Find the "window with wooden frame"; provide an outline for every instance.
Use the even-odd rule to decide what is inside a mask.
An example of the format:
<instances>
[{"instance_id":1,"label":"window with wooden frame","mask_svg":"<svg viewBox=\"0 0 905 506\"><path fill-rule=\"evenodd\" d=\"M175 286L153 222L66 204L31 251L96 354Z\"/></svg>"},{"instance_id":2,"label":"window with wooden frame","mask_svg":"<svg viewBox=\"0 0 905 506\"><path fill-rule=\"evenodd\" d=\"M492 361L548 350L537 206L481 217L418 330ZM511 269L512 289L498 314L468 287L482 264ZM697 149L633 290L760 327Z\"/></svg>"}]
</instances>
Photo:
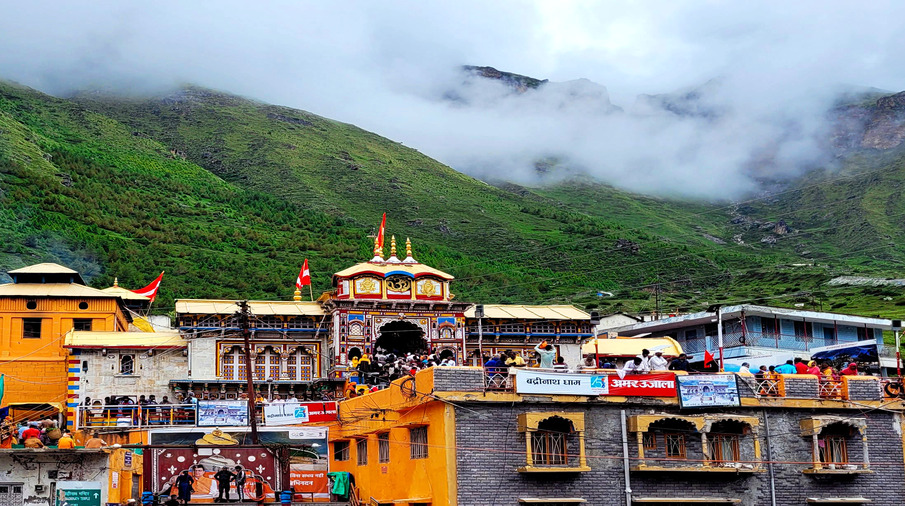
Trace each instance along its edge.
<instances>
[{"instance_id":1,"label":"window with wooden frame","mask_svg":"<svg viewBox=\"0 0 905 506\"><path fill-rule=\"evenodd\" d=\"M645 451L654 451L658 449L657 433L650 432L643 433L642 441L643 447Z\"/></svg>"},{"instance_id":2,"label":"window with wooden frame","mask_svg":"<svg viewBox=\"0 0 905 506\"><path fill-rule=\"evenodd\" d=\"M526 466L518 469L519 472L580 472L591 471L586 462L584 439L584 414L564 412L531 412L518 415L518 431L525 434L527 450Z\"/></svg>"},{"instance_id":3,"label":"window with wooden frame","mask_svg":"<svg viewBox=\"0 0 905 506\"><path fill-rule=\"evenodd\" d=\"M337 441L333 443L333 455L335 461L348 461L350 458L350 441Z\"/></svg>"},{"instance_id":4,"label":"window with wooden frame","mask_svg":"<svg viewBox=\"0 0 905 506\"><path fill-rule=\"evenodd\" d=\"M388 463L390 460L390 450L389 433L387 432L377 434L378 448L378 459L380 463Z\"/></svg>"},{"instance_id":5,"label":"window with wooden frame","mask_svg":"<svg viewBox=\"0 0 905 506\"><path fill-rule=\"evenodd\" d=\"M569 448L567 436L574 431L569 420L557 417L552 417L540 422L531 436L533 462L535 466L569 466Z\"/></svg>"},{"instance_id":6,"label":"window with wooden frame","mask_svg":"<svg viewBox=\"0 0 905 506\"><path fill-rule=\"evenodd\" d=\"M89 318L83 319L73 319L73 331L92 331L92 324L93 320Z\"/></svg>"},{"instance_id":7,"label":"window with wooden frame","mask_svg":"<svg viewBox=\"0 0 905 506\"><path fill-rule=\"evenodd\" d=\"M410 429L410 459L424 459L428 458L427 429L426 425L421 427L415 427Z\"/></svg>"},{"instance_id":8,"label":"window with wooden frame","mask_svg":"<svg viewBox=\"0 0 905 506\"><path fill-rule=\"evenodd\" d=\"M848 464L848 459L846 437L841 435L821 435L818 439L819 458L822 463L829 464Z\"/></svg>"},{"instance_id":9,"label":"window with wooden frame","mask_svg":"<svg viewBox=\"0 0 905 506\"><path fill-rule=\"evenodd\" d=\"M717 463L736 462L741 461L740 452L740 436L737 434L716 434L712 433L709 435L710 453L710 460Z\"/></svg>"},{"instance_id":10,"label":"window with wooden frame","mask_svg":"<svg viewBox=\"0 0 905 506\"><path fill-rule=\"evenodd\" d=\"M666 458L681 459L686 459L686 444L685 435L680 433L665 433L664 437L666 453Z\"/></svg>"},{"instance_id":11,"label":"window with wooden frame","mask_svg":"<svg viewBox=\"0 0 905 506\"><path fill-rule=\"evenodd\" d=\"M37 339L41 338L42 324L42 319L38 318L24 318L23 321L23 338L30 339Z\"/></svg>"},{"instance_id":12,"label":"window with wooden frame","mask_svg":"<svg viewBox=\"0 0 905 506\"><path fill-rule=\"evenodd\" d=\"M356 446L357 462L357 466L363 466L367 465L368 461L368 438L362 438L357 440Z\"/></svg>"}]
</instances>

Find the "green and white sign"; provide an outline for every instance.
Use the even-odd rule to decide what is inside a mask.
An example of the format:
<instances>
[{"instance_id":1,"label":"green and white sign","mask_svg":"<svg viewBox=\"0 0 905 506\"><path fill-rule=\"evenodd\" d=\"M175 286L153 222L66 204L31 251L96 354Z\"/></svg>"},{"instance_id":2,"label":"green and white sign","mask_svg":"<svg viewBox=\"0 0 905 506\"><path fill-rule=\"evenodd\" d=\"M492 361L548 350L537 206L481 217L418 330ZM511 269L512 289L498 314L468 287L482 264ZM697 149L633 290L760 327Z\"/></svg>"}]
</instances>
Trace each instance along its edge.
<instances>
[{"instance_id":1,"label":"green and white sign","mask_svg":"<svg viewBox=\"0 0 905 506\"><path fill-rule=\"evenodd\" d=\"M56 491L55 506L100 506L102 502L101 487L100 482L70 481L58 481L56 484Z\"/></svg>"}]
</instances>

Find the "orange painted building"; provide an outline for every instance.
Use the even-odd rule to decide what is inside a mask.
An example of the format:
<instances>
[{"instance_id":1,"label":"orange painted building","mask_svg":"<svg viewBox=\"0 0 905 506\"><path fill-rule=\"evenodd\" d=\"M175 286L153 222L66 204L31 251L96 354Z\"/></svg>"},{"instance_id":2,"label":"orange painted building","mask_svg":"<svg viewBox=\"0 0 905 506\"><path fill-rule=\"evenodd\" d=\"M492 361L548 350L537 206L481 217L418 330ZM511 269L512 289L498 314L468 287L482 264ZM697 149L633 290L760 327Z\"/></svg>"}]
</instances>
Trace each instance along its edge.
<instances>
[{"instance_id":1,"label":"orange painted building","mask_svg":"<svg viewBox=\"0 0 905 506\"><path fill-rule=\"evenodd\" d=\"M5 375L5 391L0 404L11 407L11 413L17 420L41 414L46 416L49 411L63 411L66 405L77 405L79 395L75 392L67 394L71 369L80 367L78 363L71 364L68 352L64 347L64 337L70 330L127 331L131 320L120 296L86 286L79 273L57 264L45 263L9 271L12 283L0 285L0 374Z\"/></svg>"},{"instance_id":2,"label":"orange painted building","mask_svg":"<svg viewBox=\"0 0 905 506\"><path fill-rule=\"evenodd\" d=\"M410 377L397 380L388 388L339 403L339 423L330 423L330 471L348 471L355 476L355 487L364 493L363 499L375 504L438 505L456 504L457 493L454 410L449 404L427 397L422 392L433 392L433 369L425 369Z\"/></svg>"}]
</instances>

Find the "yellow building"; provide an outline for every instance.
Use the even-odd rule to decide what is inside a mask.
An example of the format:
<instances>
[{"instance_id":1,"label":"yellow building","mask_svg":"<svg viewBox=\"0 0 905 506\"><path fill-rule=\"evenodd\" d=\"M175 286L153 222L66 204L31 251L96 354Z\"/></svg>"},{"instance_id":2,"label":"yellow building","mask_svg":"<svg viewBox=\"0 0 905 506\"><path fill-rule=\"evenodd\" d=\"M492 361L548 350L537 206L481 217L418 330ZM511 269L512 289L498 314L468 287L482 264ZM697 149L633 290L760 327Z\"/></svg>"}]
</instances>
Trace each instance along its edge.
<instances>
[{"instance_id":1,"label":"yellow building","mask_svg":"<svg viewBox=\"0 0 905 506\"><path fill-rule=\"evenodd\" d=\"M0 373L5 377L5 390L1 405L11 407L12 414L16 420L63 411L64 404L77 405L77 393L66 395L71 371L80 367L77 360L70 364L69 354L64 347L64 336L72 330L87 331L127 331L131 320L120 296L86 286L78 272L57 264L45 263L8 271L14 282L0 285Z\"/></svg>"}]
</instances>

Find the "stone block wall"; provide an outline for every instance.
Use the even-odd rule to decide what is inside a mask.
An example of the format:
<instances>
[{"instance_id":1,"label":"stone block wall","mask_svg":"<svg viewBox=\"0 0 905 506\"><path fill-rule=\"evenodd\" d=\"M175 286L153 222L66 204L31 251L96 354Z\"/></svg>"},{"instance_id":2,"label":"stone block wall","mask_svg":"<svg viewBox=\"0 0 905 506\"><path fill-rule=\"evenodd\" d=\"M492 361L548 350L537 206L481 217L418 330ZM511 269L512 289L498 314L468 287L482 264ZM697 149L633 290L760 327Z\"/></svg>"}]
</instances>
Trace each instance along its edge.
<instances>
[{"instance_id":1,"label":"stone block wall","mask_svg":"<svg viewBox=\"0 0 905 506\"><path fill-rule=\"evenodd\" d=\"M484 389L484 374L482 370L477 368L451 367L433 367L434 392L447 391L482 392Z\"/></svg>"},{"instance_id":2,"label":"stone block wall","mask_svg":"<svg viewBox=\"0 0 905 506\"><path fill-rule=\"evenodd\" d=\"M456 409L456 433L459 505L515 505L523 497L581 498L594 505L625 505L620 413L620 405L591 404L571 405L547 403L518 404L468 403ZM762 409L728 408L719 413L755 416L761 420L758 433L764 461L769 443L774 465L777 505L805 505L808 497L865 497L877 504L905 504L905 480L902 475L903 456L900 418L895 414L876 410L865 415L858 411L794 409ZM517 417L521 412L563 411L584 413L587 462L591 469L587 472L552 473L520 473L516 470L526 463L526 435L517 431ZM738 497L744 506L767 506L771 505L769 472L765 463L763 472L751 473L632 471L630 477L633 497L670 497L681 503L683 497ZM866 417L872 473L847 476L813 476L802 473L812 458L811 437L802 437L799 422L802 418L829 414L844 417ZM627 416L669 412L679 414L678 408L657 408L630 405L624 406ZM631 465L636 465L638 452L635 433L628 434ZM849 452L850 462L861 461L860 441L853 440ZM688 447L688 460L703 459L699 449ZM763 416L769 417L771 438L767 441ZM698 414L686 409L681 414ZM569 453L577 453L577 448L569 448Z\"/></svg>"}]
</instances>

